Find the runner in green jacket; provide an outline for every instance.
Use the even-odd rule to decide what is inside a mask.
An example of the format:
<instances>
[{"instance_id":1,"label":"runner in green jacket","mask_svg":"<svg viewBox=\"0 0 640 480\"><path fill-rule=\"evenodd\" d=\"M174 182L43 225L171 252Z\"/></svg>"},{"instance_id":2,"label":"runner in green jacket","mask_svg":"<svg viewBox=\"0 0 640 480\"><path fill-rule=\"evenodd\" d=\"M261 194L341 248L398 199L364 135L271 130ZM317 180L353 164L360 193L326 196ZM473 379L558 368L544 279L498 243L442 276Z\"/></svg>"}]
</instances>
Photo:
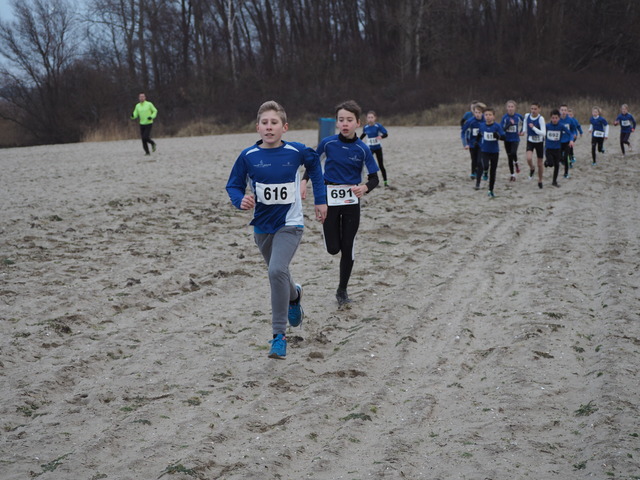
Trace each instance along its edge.
<instances>
[{"instance_id":1,"label":"runner in green jacket","mask_svg":"<svg viewBox=\"0 0 640 480\"><path fill-rule=\"evenodd\" d=\"M131 119L134 120L139 118L140 126L140 132L144 151L146 155L150 155L148 144L151 144L153 153L156 151L156 144L150 137L153 122L157 115L158 111L152 103L146 100L146 95L143 93L139 93L139 102L135 107Z\"/></svg>"}]
</instances>

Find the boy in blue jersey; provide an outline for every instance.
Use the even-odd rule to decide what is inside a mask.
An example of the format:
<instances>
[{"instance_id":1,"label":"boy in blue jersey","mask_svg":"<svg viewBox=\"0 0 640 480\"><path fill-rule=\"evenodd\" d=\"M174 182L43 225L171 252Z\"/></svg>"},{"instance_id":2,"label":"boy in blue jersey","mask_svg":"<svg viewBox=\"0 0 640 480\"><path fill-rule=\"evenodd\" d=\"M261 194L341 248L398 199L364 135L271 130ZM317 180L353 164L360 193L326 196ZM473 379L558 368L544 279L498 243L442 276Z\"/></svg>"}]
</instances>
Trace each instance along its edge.
<instances>
[{"instance_id":1,"label":"boy in blue jersey","mask_svg":"<svg viewBox=\"0 0 640 480\"><path fill-rule=\"evenodd\" d=\"M261 139L255 145L243 150L237 159L230 174L226 189L233 205L242 210L254 209L253 219L250 223L254 228L254 239L268 266L268 274L271 288L272 328L273 337L269 354L270 358L282 359L286 357L286 333L287 323L296 326L300 325L304 315L301 305L302 287L294 283L289 271L289 265L300 243L303 232L303 214L299 183L299 167L304 165L313 183L316 219L321 222L325 220L327 213L326 197L319 158L314 150L299 143L282 141L282 136L289 129L285 111L277 102L268 101L259 108L256 127ZM247 182L252 191L246 195Z\"/></svg>"},{"instance_id":2,"label":"boy in blue jersey","mask_svg":"<svg viewBox=\"0 0 640 480\"><path fill-rule=\"evenodd\" d=\"M335 110L338 134L323 139L318 146L317 151L324 163L324 180L327 190L328 213L323 225L324 238L327 251L333 256L341 252L339 285L335 295L340 306L351 302L347 289L355 258L355 238L359 227L360 217L360 198L378 185L378 167L369 148L356 136L356 130L360 125L361 109L355 101L349 100L338 105ZM361 185L362 173L365 166L368 172L367 184Z\"/></svg>"},{"instance_id":3,"label":"boy in blue jersey","mask_svg":"<svg viewBox=\"0 0 640 480\"><path fill-rule=\"evenodd\" d=\"M387 175L383 160L383 153L381 143L381 139L387 138L388 134L387 130L379 123L377 123L377 117L375 111L372 110L367 113L367 123L363 128L363 132L360 137L361 140L366 139L365 141L369 147L371 151L375 156L377 163L382 174L385 187L388 187Z\"/></svg>"},{"instance_id":4,"label":"boy in blue jersey","mask_svg":"<svg viewBox=\"0 0 640 480\"><path fill-rule=\"evenodd\" d=\"M629 151L633 151L629 140L631 133L635 131L636 126L636 122L634 118L628 111L628 104L623 104L620 109L620 113L614 121L614 126L621 125L620 142L621 151L623 156L625 155L625 145L629 146Z\"/></svg>"},{"instance_id":5,"label":"boy in blue jersey","mask_svg":"<svg viewBox=\"0 0 640 480\"><path fill-rule=\"evenodd\" d=\"M483 121L483 110L487 107L483 103L477 102L472 106L473 116L464 123L461 128L461 139L463 148L470 152L471 162L471 170L470 179L476 179L476 173L478 165L479 149L480 138L479 140L480 125Z\"/></svg>"},{"instance_id":6,"label":"boy in blue jersey","mask_svg":"<svg viewBox=\"0 0 640 480\"><path fill-rule=\"evenodd\" d=\"M609 131L609 126L607 121L601 115L601 109L595 105L592 109L592 116L590 119L590 125L589 130L592 134L592 165L597 166L596 155L596 146L599 153L605 153L604 142L608 137Z\"/></svg>"},{"instance_id":7,"label":"boy in blue jersey","mask_svg":"<svg viewBox=\"0 0 640 480\"><path fill-rule=\"evenodd\" d=\"M540 113L540 106L538 102L533 102L530 107L530 113L527 113L524 118L524 123L526 127L527 143L526 149L527 161L530 169L529 178L531 181L535 172L535 168L533 162L533 154L535 150L537 158L538 174L538 187L542 189L543 175L543 161L544 149L545 127L544 119Z\"/></svg>"},{"instance_id":8,"label":"boy in blue jersey","mask_svg":"<svg viewBox=\"0 0 640 480\"><path fill-rule=\"evenodd\" d=\"M547 161L547 165L554 168L553 175L552 186L559 187L557 180L559 170L559 166L562 160L562 148L563 136L567 130L567 126L560 121L561 115L560 111L556 109L551 111L551 121L546 124L546 146L545 150ZM569 140L569 145L573 146L573 141Z\"/></svg>"},{"instance_id":9,"label":"boy in blue jersey","mask_svg":"<svg viewBox=\"0 0 640 480\"><path fill-rule=\"evenodd\" d=\"M476 189L480 189L480 175L481 169L489 170L489 186L488 195L491 199L495 197L494 191L499 153L499 140L504 140L506 134L500 124L495 123L495 112L493 108L486 108L483 113L485 121L480 124L480 158L477 172L476 183Z\"/></svg>"},{"instance_id":10,"label":"boy in blue jersey","mask_svg":"<svg viewBox=\"0 0 640 480\"><path fill-rule=\"evenodd\" d=\"M581 138L583 135L583 131L579 121L575 118L573 110L570 108L568 108L568 115L572 124L572 131L574 134L573 142L575 143L578 137L578 132ZM576 161L574 151L573 147L570 147L569 156L569 164L571 168Z\"/></svg>"},{"instance_id":11,"label":"boy in blue jersey","mask_svg":"<svg viewBox=\"0 0 640 480\"><path fill-rule=\"evenodd\" d=\"M507 156L510 173L510 181L516 181L516 174L521 172L518 163L517 154L520 138L524 133L522 128L524 119L520 114L516 112L517 105L515 101L509 100L506 104L507 113L502 118L501 125L505 133L504 145Z\"/></svg>"},{"instance_id":12,"label":"boy in blue jersey","mask_svg":"<svg viewBox=\"0 0 640 480\"><path fill-rule=\"evenodd\" d=\"M574 140L573 123L568 115L568 107L566 104L562 104L559 109L560 118L559 119L559 124L566 128L562 131L561 146L561 158L560 162L564 167L564 178L569 179L569 171L570 165L569 161L570 149L571 149L570 145Z\"/></svg>"}]
</instances>

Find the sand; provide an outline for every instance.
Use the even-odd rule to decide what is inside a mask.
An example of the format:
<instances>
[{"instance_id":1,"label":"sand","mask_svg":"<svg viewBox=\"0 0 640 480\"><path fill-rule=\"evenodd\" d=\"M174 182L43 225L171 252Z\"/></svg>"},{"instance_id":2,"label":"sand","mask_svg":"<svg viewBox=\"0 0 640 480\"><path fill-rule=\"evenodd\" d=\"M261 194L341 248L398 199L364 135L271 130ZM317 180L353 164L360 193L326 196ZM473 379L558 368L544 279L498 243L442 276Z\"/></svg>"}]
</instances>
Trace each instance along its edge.
<instances>
[{"instance_id":1,"label":"sand","mask_svg":"<svg viewBox=\"0 0 640 480\"><path fill-rule=\"evenodd\" d=\"M0 150L0 407L1 411L0 476L3 480L32 478L78 480L117 479L522 479L639 478L640 242L640 156L619 154L616 128L597 167L592 167L588 139L580 139L571 178L554 189L548 172L543 190L523 176L510 184L506 159L501 151L495 200L487 197L486 188L475 192L468 177L469 156L460 146L457 127L390 127L383 151L392 189L379 188L365 198L350 292L354 303L339 309L335 299L339 259L326 253L310 200L306 204L307 230L291 270L305 288L303 328L290 331L287 360L267 359L270 324L269 291L264 264L253 242L248 213L233 209L223 188L238 152L258 139L255 134L159 139L157 153L145 158L138 140ZM315 145L318 132L292 130L284 138Z\"/></svg>"}]
</instances>

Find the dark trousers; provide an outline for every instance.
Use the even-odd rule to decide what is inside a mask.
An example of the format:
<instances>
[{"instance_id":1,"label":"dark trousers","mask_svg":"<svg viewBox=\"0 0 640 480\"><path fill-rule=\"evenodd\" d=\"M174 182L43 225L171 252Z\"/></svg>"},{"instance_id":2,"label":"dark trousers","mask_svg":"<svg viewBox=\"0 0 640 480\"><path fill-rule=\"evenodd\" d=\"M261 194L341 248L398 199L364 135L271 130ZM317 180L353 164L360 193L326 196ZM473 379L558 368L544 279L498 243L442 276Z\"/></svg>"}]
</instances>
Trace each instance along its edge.
<instances>
[{"instance_id":1,"label":"dark trousers","mask_svg":"<svg viewBox=\"0 0 640 480\"><path fill-rule=\"evenodd\" d=\"M593 163L596 163L596 146L598 152L604 153L604 148L603 144L604 142L604 138L602 137L592 137L592 157Z\"/></svg>"},{"instance_id":2,"label":"dark trousers","mask_svg":"<svg viewBox=\"0 0 640 480\"><path fill-rule=\"evenodd\" d=\"M480 154L480 148L481 147L478 146L474 147L469 147L469 155L471 155L471 173L475 175L477 168L478 170L478 157Z\"/></svg>"},{"instance_id":3,"label":"dark trousers","mask_svg":"<svg viewBox=\"0 0 640 480\"><path fill-rule=\"evenodd\" d=\"M335 255L341 252L340 269L340 281L339 286L342 290L347 288L354 263L355 255L355 238L359 227L360 217L360 204L350 205L332 206L328 208L327 216L323 224L323 230L325 243L328 253Z\"/></svg>"},{"instance_id":4,"label":"dark trousers","mask_svg":"<svg viewBox=\"0 0 640 480\"><path fill-rule=\"evenodd\" d=\"M570 149L568 141L567 143L561 143L561 157L560 162L564 167L564 173L565 177L568 176L569 172L569 157Z\"/></svg>"},{"instance_id":5,"label":"dark trousers","mask_svg":"<svg viewBox=\"0 0 640 480\"><path fill-rule=\"evenodd\" d=\"M556 184L559 171L559 168L561 160L561 149L546 149L546 154L547 164L553 167L553 184Z\"/></svg>"},{"instance_id":6,"label":"dark trousers","mask_svg":"<svg viewBox=\"0 0 640 480\"><path fill-rule=\"evenodd\" d=\"M383 153L382 148L380 148L375 150L371 150L377 161L378 165L383 177L383 181L387 182L387 175L385 167L384 168Z\"/></svg>"},{"instance_id":7,"label":"dark trousers","mask_svg":"<svg viewBox=\"0 0 640 480\"><path fill-rule=\"evenodd\" d=\"M630 144L629 140L631 132L621 132L620 137L620 145L623 156L626 152L625 151L625 144L630 146Z\"/></svg>"},{"instance_id":8,"label":"dark trousers","mask_svg":"<svg viewBox=\"0 0 640 480\"><path fill-rule=\"evenodd\" d=\"M153 124L148 124L146 125L140 125L140 132L143 148L146 154L150 154L148 145L151 144L152 146L156 144L150 137L151 131Z\"/></svg>"},{"instance_id":9,"label":"dark trousers","mask_svg":"<svg viewBox=\"0 0 640 480\"><path fill-rule=\"evenodd\" d=\"M504 144L508 159L508 164L510 172L513 175L515 172L515 165L517 162L517 153L519 142L509 142L505 141Z\"/></svg>"},{"instance_id":10,"label":"dark trousers","mask_svg":"<svg viewBox=\"0 0 640 480\"><path fill-rule=\"evenodd\" d=\"M489 170L489 190L493 191L495 183L499 154L497 153L492 153L480 152L478 162L477 170L476 185L479 186L481 177L484 171Z\"/></svg>"}]
</instances>

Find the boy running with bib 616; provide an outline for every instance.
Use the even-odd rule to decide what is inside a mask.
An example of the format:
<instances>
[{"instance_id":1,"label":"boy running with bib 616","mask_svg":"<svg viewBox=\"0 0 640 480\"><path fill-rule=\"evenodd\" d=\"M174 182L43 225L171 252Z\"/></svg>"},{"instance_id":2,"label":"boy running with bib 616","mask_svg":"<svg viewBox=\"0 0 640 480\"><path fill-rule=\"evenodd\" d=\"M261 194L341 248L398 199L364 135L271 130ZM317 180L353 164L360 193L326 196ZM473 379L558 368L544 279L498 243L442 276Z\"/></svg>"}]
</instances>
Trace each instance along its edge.
<instances>
[{"instance_id":1,"label":"boy running with bib 616","mask_svg":"<svg viewBox=\"0 0 640 480\"><path fill-rule=\"evenodd\" d=\"M261 138L256 144L242 151L232 169L226 188L233 205L242 210L254 209L254 216L250 223L254 228L254 239L268 266L268 275L271 287L272 329L273 337L269 354L270 358L282 359L286 357L286 335L287 323L297 327L302 322L303 312L301 305L302 287L294 283L289 271L289 265L300 243L303 232L303 216L298 167L305 166L313 184L316 220L324 222L327 212L326 197L319 158L315 151L302 144L282 141L282 137L288 128L285 110L277 103L271 101L263 104L258 111L257 130ZM245 194L247 183L250 183L251 193Z\"/></svg>"}]
</instances>

